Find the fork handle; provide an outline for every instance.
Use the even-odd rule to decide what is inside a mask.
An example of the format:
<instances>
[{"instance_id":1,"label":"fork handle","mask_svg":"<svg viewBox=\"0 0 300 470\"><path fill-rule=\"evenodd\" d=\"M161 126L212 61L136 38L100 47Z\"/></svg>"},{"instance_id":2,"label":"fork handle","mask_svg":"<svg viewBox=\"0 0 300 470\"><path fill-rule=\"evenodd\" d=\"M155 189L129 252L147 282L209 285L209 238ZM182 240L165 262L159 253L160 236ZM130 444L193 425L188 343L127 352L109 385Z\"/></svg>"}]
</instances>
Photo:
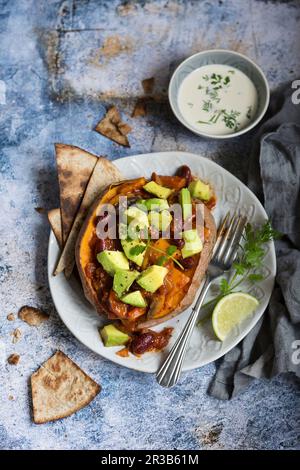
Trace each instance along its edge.
<instances>
[{"instance_id":1,"label":"fork handle","mask_svg":"<svg viewBox=\"0 0 300 470\"><path fill-rule=\"evenodd\" d=\"M191 335L195 325L203 302L211 282L210 276L206 275L201 292L193 308L190 316L182 331L156 375L156 380L161 386L168 387L174 386L177 382L180 376L183 362Z\"/></svg>"}]
</instances>

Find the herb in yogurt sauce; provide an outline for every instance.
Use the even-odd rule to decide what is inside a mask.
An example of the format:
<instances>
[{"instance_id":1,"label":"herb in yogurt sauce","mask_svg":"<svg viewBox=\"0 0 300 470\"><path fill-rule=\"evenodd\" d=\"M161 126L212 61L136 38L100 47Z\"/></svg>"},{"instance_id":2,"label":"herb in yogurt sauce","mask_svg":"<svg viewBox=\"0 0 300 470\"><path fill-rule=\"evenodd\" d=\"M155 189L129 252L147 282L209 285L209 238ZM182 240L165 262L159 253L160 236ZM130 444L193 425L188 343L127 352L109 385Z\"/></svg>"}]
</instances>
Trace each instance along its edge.
<instances>
[{"instance_id":1,"label":"herb in yogurt sauce","mask_svg":"<svg viewBox=\"0 0 300 470\"><path fill-rule=\"evenodd\" d=\"M203 103L202 110L208 112L212 109L212 103L209 99L208 101L203 100Z\"/></svg>"},{"instance_id":2,"label":"herb in yogurt sauce","mask_svg":"<svg viewBox=\"0 0 300 470\"><path fill-rule=\"evenodd\" d=\"M238 130L238 129L240 125L237 121L237 118L240 114L240 112L231 110L230 112L225 112L227 111L223 110L223 121L227 127L231 129Z\"/></svg>"},{"instance_id":3,"label":"herb in yogurt sauce","mask_svg":"<svg viewBox=\"0 0 300 470\"><path fill-rule=\"evenodd\" d=\"M237 122L237 118L240 114L240 112L232 110L228 113L225 109L221 109L214 112L212 116L210 117L209 121L197 121L197 123L202 124L216 124L220 117L224 118L222 119L226 126L227 127L236 131L238 130L240 126L240 122Z\"/></svg>"},{"instance_id":4,"label":"herb in yogurt sauce","mask_svg":"<svg viewBox=\"0 0 300 470\"><path fill-rule=\"evenodd\" d=\"M182 109L188 122L192 125L209 125L213 134L226 134L238 131L247 125L252 118L255 112L257 104L257 95L253 84L249 78L239 70L220 64L211 64L201 67L194 71L185 79L179 95L179 102L181 97L183 98L179 105Z\"/></svg>"}]
</instances>

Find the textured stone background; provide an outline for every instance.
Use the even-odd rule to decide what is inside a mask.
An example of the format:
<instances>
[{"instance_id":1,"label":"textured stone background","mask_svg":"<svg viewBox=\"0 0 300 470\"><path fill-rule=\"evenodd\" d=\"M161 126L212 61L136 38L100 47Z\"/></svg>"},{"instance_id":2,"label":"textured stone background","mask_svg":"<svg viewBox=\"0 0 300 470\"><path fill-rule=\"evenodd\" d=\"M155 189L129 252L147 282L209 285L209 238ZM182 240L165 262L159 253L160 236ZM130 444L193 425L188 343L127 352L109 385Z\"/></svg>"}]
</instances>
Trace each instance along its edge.
<instances>
[{"instance_id":1,"label":"textured stone background","mask_svg":"<svg viewBox=\"0 0 300 470\"><path fill-rule=\"evenodd\" d=\"M54 311L47 283L46 269L49 229L44 216L37 213L35 207L53 207L59 202L52 142L59 141L80 146L113 159L127 155L160 150L183 150L200 153L216 161L242 179L246 177L251 135L225 142L202 140L179 125L169 111L166 92L170 75L182 59L200 50L216 47L230 48L248 55L262 66L273 89L284 81L299 78L300 9L298 1L229 0L225 1L171 1L162 0L134 2L83 0L0 0L0 113L1 209L0 244L1 318L0 343L0 447L7 449L139 449L199 449L203 448L266 449L299 448L299 383L291 376L256 382L241 396L229 402L221 402L206 396L206 390L214 371L214 363L187 374L181 384L171 391L158 388L152 376L121 368L94 355L71 336ZM103 391L90 406L62 421L40 426L32 424L28 380L32 372L58 348L65 352L103 385ZM116 103L134 129L130 137L131 149L122 149L91 130L104 113L106 105ZM140 80L155 75L157 103L153 104L147 117L133 120L129 117L136 98L142 94ZM39 328L30 327L19 320L7 322L6 315L24 304L40 306L51 314L51 319ZM22 358L18 366L7 366L6 359L11 352L18 352ZM10 333L16 326L22 330L22 339L12 345Z\"/></svg>"}]
</instances>

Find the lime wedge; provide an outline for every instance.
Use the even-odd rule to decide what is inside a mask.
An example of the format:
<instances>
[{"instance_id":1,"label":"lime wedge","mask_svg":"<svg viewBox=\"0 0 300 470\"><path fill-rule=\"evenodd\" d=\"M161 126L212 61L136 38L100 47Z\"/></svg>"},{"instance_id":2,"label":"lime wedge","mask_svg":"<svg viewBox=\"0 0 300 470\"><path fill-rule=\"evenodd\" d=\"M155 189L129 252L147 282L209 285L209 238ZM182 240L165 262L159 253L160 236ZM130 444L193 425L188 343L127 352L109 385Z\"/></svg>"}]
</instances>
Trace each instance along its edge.
<instances>
[{"instance_id":1,"label":"lime wedge","mask_svg":"<svg viewBox=\"0 0 300 470\"><path fill-rule=\"evenodd\" d=\"M238 292L229 294L220 300L215 307L212 316L212 325L215 333L219 340L223 341L232 330L250 315L253 313L259 304L258 300L254 297L248 294Z\"/></svg>"}]
</instances>

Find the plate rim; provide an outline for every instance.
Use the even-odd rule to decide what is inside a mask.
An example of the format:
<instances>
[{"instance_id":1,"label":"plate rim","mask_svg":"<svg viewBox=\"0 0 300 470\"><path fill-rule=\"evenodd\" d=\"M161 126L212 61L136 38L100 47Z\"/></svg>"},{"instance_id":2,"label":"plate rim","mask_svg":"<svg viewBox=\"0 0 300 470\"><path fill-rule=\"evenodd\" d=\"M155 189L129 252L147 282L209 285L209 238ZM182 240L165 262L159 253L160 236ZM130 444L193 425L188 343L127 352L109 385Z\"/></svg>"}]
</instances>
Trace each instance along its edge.
<instances>
[{"instance_id":1,"label":"plate rim","mask_svg":"<svg viewBox=\"0 0 300 470\"><path fill-rule=\"evenodd\" d=\"M47 256L47 266L48 282L52 300L56 310L60 318L66 327L75 338L82 344L99 356L104 359L126 368L140 372L151 373L155 373L157 370L153 370L146 364L136 362L136 366L128 363L116 354L112 357L103 356L100 352L84 341L73 331L68 321L64 318L59 309L55 300L54 287L52 284L53 270L50 260L50 254L53 244L59 245L51 228L50 230ZM269 298L268 302L254 322L249 324L231 345L226 348L220 353L217 351L214 358L204 360L200 365L190 364L184 364L182 370L184 372L200 368L221 358L230 351L245 338L258 322L264 314L269 303L272 292L273 292L277 268L277 264L274 241L270 242L270 250L274 265L274 273L270 288ZM178 154L182 156L188 156L194 158L198 158L201 162L209 161L216 169L220 169L224 173L237 181L239 185L242 185L243 189L255 199L256 204L260 206L267 219L268 217L264 207L255 194L239 179L219 164L201 155L190 152L184 152L176 150L172 151L154 152L131 155L112 160L114 164L118 162L135 158L147 157L155 155L164 156Z\"/></svg>"}]
</instances>

